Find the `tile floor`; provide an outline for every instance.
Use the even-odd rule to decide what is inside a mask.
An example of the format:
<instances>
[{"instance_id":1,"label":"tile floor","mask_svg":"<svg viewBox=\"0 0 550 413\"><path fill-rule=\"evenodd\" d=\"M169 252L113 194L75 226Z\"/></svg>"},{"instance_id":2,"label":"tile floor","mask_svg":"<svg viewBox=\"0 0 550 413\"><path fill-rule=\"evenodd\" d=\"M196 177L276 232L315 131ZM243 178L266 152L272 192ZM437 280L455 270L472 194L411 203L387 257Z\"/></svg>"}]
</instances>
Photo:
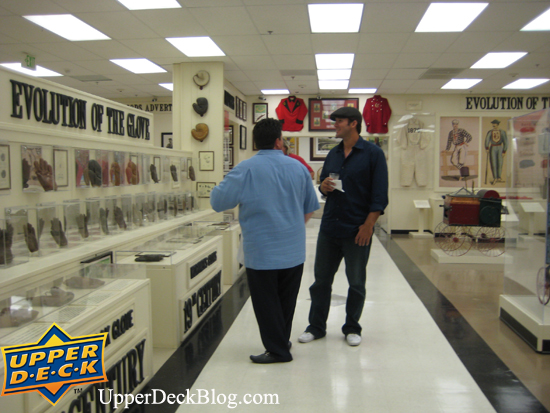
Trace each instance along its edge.
<instances>
[{"instance_id":1,"label":"tile floor","mask_svg":"<svg viewBox=\"0 0 550 413\"><path fill-rule=\"evenodd\" d=\"M429 256L432 240L410 240L404 237L389 237L382 233L374 242L368 269L367 299L362 319L363 343L358 347L348 347L340 331L344 319L347 284L342 266L336 277L327 337L307 344L298 343L297 338L306 326L309 307L309 286L313 280L313 263L319 219L308 222L307 259L295 317L292 337L294 362L269 365L255 365L248 359L249 355L263 352L252 308L247 296L246 280L242 280L229 291L201 328L170 358L149 383L149 389L162 388L165 392L183 393L187 388L196 402L201 393L204 404L160 405L142 410L149 412L224 411L231 407L244 411L335 412L351 411L391 413L434 412L548 412L532 393L545 403L549 392L541 377L548 373L549 356L538 355L498 320L498 296L502 290L502 266L476 266L438 265ZM244 404L246 394L255 395L257 403L271 393L278 396L278 404ZM234 404L227 401L234 394ZM213 398L221 403L212 404Z\"/></svg>"}]
</instances>

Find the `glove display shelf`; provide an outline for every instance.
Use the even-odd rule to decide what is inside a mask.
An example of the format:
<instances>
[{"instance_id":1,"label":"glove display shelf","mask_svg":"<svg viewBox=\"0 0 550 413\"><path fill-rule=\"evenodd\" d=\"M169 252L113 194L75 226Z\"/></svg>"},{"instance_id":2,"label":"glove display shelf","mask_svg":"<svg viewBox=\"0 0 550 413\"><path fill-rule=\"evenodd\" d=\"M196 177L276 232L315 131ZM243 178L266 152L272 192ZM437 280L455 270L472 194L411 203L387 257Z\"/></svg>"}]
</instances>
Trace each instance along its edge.
<instances>
[{"instance_id":1,"label":"glove display shelf","mask_svg":"<svg viewBox=\"0 0 550 413\"><path fill-rule=\"evenodd\" d=\"M550 153L550 108L511 119L509 128L513 143L512 148L511 171L507 180L506 196L509 209L515 211L517 219L506 222L506 232L521 234L514 238L507 235L506 250L512 257L505 263L504 290L500 298L500 318L536 351L542 353L550 353L550 218L547 191L549 181L547 164ZM531 210L533 204L543 211L540 216L545 218L546 224L533 226Z\"/></svg>"},{"instance_id":2,"label":"glove display shelf","mask_svg":"<svg viewBox=\"0 0 550 413\"><path fill-rule=\"evenodd\" d=\"M153 346L159 348L177 348L198 323L203 315L211 309L222 293L222 264L224 260L222 236L213 234L211 229L199 228L189 225L179 227L135 247L130 250L120 250L115 252L116 265L129 264L135 265L138 261L146 270L146 275L151 283L152 316L153 324Z\"/></svg>"},{"instance_id":3,"label":"glove display shelf","mask_svg":"<svg viewBox=\"0 0 550 413\"><path fill-rule=\"evenodd\" d=\"M53 275L32 286L13 286L9 289L2 289L0 295L0 347L15 346L37 343L54 322L71 337L75 337L107 332L107 336L104 357L104 365L109 381L72 388L53 406L37 392L10 395L2 397L2 410L14 413L57 413L63 411L70 411L69 406L78 411L92 411L87 407L99 389L112 389L116 392L122 385L127 386L127 393L138 393L153 375L150 305L150 284L141 265L122 266L99 264L92 264L73 272ZM4 376L4 360L0 360L0 374Z\"/></svg>"}]
</instances>

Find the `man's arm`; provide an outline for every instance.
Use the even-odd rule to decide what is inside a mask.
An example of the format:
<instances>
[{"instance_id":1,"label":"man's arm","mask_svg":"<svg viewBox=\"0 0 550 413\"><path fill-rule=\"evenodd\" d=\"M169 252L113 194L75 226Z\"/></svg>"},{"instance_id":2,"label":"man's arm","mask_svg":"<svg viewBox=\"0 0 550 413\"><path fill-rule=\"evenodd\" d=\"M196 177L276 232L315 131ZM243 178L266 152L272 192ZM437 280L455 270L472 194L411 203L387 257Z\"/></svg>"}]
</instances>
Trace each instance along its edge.
<instances>
[{"instance_id":1,"label":"man's arm","mask_svg":"<svg viewBox=\"0 0 550 413\"><path fill-rule=\"evenodd\" d=\"M355 239L355 243L360 246L365 246L369 244L374 230L374 226L377 220L381 213L381 211L375 211L370 213L369 214L364 223L359 227L359 231Z\"/></svg>"},{"instance_id":2,"label":"man's arm","mask_svg":"<svg viewBox=\"0 0 550 413\"><path fill-rule=\"evenodd\" d=\"M229 172L220 184L211 191L210 198L210 203L213 209L217 212L219 212L234 208L239 204L246 171L241 168L236 167Z\"/></svg>"}]
</instances>

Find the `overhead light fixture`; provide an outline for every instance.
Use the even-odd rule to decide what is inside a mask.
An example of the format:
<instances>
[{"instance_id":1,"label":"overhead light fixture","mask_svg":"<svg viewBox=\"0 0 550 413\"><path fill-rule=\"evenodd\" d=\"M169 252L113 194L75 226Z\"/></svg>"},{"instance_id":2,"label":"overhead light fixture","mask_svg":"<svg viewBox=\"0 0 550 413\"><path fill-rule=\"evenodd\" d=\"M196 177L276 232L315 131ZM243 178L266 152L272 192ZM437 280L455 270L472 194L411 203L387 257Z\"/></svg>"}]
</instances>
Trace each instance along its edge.
<instances>
[{"instance_id":1,"label":"overhead light fixture","mask_svg":"<svg viewBox=\"0 0 550 413\"><path fill-rule=\"evenodd\" d=\"M110 40L110 38L86 23L72 15L68 14L64 14L60 15L42 15L22 16L26 19L70 41Z\"/></svg>"},{"instance_id":2,"label":"overhead light fixture","mask_svg":"<svg viewBox=\"0 0 550 413\"><path fill-rule=\"evenodd\" d=\"M361 23L364 5L361 3L355 3L351 4L308 4L308 8L311 31L313 33L355 33L359 32Z\"/></svg>"},{"instance_id":3,"label":"overhead light fixture","mask_svg":"<svg viewBox=\"0 0 550 413\"><path fill-rule=\"evenodd\" d=\"M319 80L319 88L323 90L335 90L348 89L349 84L349 80Z\"/></svg>"},{"instance_id":4,"label":"overhead light fixture","mask_svg":"<svg viewBox=\"0 0 550 413\"><path fill-rule=\"evenodd\" d=\"M495 52L491 53L488 53L482 58L473 65L472 64L471 69L496 69L508 67L510 65L523 57L528 54L525 52Z\"/></svg>"},{"instance_id":5,"label":"overhead light fixture","mask_svg":"<svg viewBox=\"0 0 550 413\"><path fill-rule=\"evenodd\" d=\"M329 70L317 70L318 80L349 80L351 76L351 69L333 69Z\"/></svg>"},{"instance_id":6,"label":"overhead light fixture","mask_svg":"<svg viewBox=\"0 0 550 413\"><path fill-rule=\"evenodd\" d=\"M549 9L522 28L520 31L546 31L550 30L550 9Z\"/></svg>"},{"instance_id":7,"label":"overhead light fixture","mask_svg":"<svg viewBox=\"0 0 550 413\"><path fill-rule=\"evenodd\" d=\"M415 32L461 32L467 28L476 17L487 7L488 3L431 3L418 25Z\"/></svg>"},{"instance_id":8,"label":"overhead light fixture","mask_svg":"<svg viewBox=\"0 0 550 413\"><path fill-rule=\"evenodd\" d=\"M349 88L348 93L353 94L375 94L377 90L378 89L372 88L356 88L354 89L350 89Z\"/></svg>"},{"instance_id":9,"label":"overhead light fixture","mask_svg":"<svg viewBox=\"0 0 550 413\"><path fill-rule=\"evenodd\" d=\"M549 81L550 79L532 79L522 78L524 79L519 79L503 87L503 89L530 89L536 87Z\"/></svg>"},{"instance_id":10,"label":"overhead light fixture","mask_svg":"<svg viewBox=\"0 0 550 413\"><path fill-rule=\"evenodd\" d=\"M160 86L171 91L173 91L173 83L160 83L159 86Z\"/></svg>"},{"instance_id":11,"label":"overhead light fixture","mask_svg":"<svg viewBox=\"0 0 550 413\"><path fill-rule=\"evenodd\" d=\"M21 73L35 77L54 77L63 76L63 75L45 68L41 66L37 65L36 70L32 70L25 68L19 63L5 63L0 65L7 68Z\"/></svg>"},{"instance_id":12,"label":"overhead light fixture","mask_svg":"<svg viewBox=\"0 0 550 413\"><path fill-rule=\"evenodd\" d=\"M130 10L141 10L156 9L160 9L181 8L181 5L175 0L118 0L120 3Z\"/></svg>"},{"instance_id":13,"label":"overhead light fixture","mask_svg":"<svg viewBox=\"0 0 550 413\"><path fill-rule=\"evenodd\" d=\"M261 89L261 93L265 95L275 95L284 94L288 94L290 93L288 89L277 89L267 90L263 89L262 91Z\"/></svg>"},{"instance_id":14,"label":"overhead light fixture","mask_svg":"<svg viewBox=\"0 0 550 413\"><path fill-rule=\"evenodd\" d=\"M210 37L207 36L203 37L188 37L170 38L166 38L171 44L187 56L192 57L226 56L225 54Z\"/></svg>"},{"instance_id":15,"label":"overhead light fixture","mask_svg":"<svg viewBox=\"0 0 550 413\"><path fill-rule=\"evenodd\" d=\"M352 69L353 65L354 57L354 53L348 53L342 54L334 53L332 54L315 54L316 65L318 70L331 69Z\"/></svg>"},{"instance_id":16,"label":"overhead light fixture","mask_svg":"<svg viewBox=\"0 0 550 413\"><path fill-rule=\"evenodd\" d=\"M161 73L166 72L166 70L147 59L143 58L138 58L136 59L110 59L111 62L120 66L127 70L132 72L136 74L155 73Z\"/></svg>"},{"instance_id":17,"label":"overhead light fixture","mask_svg":"<svg viewBox=\"0 0 550 413\"><path fill-rule=\"evenodd\" d=\"M451 79L448 83L444 85L441 89L468 89L472 87L478 83L482 81L482 79Z\"/></svg>"}]
</instances>

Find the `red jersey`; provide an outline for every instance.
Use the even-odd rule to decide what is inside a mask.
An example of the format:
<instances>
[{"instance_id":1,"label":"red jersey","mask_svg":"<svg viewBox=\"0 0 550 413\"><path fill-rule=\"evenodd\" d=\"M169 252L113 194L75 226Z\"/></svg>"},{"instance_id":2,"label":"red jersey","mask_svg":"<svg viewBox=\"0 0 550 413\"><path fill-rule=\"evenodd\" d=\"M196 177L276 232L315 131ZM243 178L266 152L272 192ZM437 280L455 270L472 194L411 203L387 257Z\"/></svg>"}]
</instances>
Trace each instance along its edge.
<instances>
[{"instance_id":1,"label":"red jersey","mask_svg":"<svg viewBox=\"0 0 550 413\"><path fill-rule=\"evenodd\" d=\"M308 112L307 107L303 99L298 98L294 96L289 96L289 97L281 100L276 110L277 116L282 125L282 131L301 131L303 128L303 122Z\"/></svg>"},{"instance_id":2,"label":"red jersey","mask_svg":"<svg viewBox=\"0 0 550 413\"><path fill-rule=\"evenodd\" d=\"M367 100L363 110L363 117L365 121L366 129L368 133L388 133L388 122L392 113L387 99L377 95L373 96L375 97L367 99Z\"/></svg>"}]
</instances>

